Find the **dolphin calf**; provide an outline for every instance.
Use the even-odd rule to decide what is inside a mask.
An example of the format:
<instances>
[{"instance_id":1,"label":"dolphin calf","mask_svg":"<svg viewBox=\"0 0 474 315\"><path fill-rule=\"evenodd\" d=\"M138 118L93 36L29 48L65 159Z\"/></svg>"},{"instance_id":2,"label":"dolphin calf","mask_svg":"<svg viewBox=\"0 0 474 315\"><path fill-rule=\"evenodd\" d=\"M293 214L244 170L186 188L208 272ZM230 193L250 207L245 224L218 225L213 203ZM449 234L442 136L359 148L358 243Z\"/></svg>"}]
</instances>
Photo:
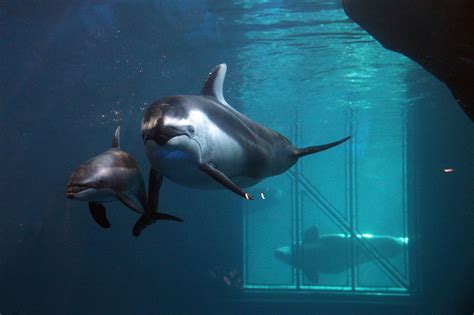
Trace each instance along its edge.
<instances>
[{"instance_id":1,"label":"dolphin calf","mask_svg":"<svg viewBox=\"0 0 474 315\"><path fill-rule=\"evenodd\" d=\"M304 232L302 243L298 245L288 246L277 248L274 252L275 257L281 261L302 270L307 279L314 284L318 282L320 273L333 274L347 271L350 267L348 254L350 243L350 236L343 234L329 234L320 236L317 228L313 226ZM363 234L357 234L356 238L363 238L366 242L375 246L381 255L386 258L390 258L403 253L407 243L407 239L381 235ZM353 262L358 265L372 261L372 259L369 255L365 255L360 242L355 242L357 256ZM301 259L298 259L298 253L301 253Z\"/></svg>"},{"instance_id":2,"label":"dolphin calf","mask_svg":"<svg viewBox=\"0 0 474 315\"><path fill-rule=\"evenodd\" d=\"M190 187L209 189L226 188L247 199L252 199L251 195L242 189L253 185L267 177L277 175L289 169L301 157L331 148L346 141L349 137L327 144L297 149L287 138L276 132L257 123L236 110L226 102L223 96L223 84L227 68L225 64L220 64L210 72L205 82L200 95L180 95L164 97L151 104L144 113L141 125L141 135L144 142L146 153L151 164L149 193L150 203L156 205L155 197L159 192L157 187L163 176L179 184Z\"/></svg>"},{"instance_id":3,"label":"dolphin calf","mask_svg":"<svg viewBox=\"0 0 474 315\"><path fill-rule=\"evenodd\" d=\"M106 214L106 207L101 203L115 200L117 199L130 209L142 215L133 228L133 235L138 236L144 228L158 220L170 220L182 222L182 220L176 217L163 213L159 213L150 209L145 191L145 187L142 175L137 163L131 155L120 149L120 127L118 127L115 132L114 138L110 149L88 160L82 164L72 173L67 184L66 194L67 198L89 202L89 208L92 216L98 225L105 229L111 226ZM136 203L131 197L135 198L139 204Z\"/></svg>"}]
</instances>

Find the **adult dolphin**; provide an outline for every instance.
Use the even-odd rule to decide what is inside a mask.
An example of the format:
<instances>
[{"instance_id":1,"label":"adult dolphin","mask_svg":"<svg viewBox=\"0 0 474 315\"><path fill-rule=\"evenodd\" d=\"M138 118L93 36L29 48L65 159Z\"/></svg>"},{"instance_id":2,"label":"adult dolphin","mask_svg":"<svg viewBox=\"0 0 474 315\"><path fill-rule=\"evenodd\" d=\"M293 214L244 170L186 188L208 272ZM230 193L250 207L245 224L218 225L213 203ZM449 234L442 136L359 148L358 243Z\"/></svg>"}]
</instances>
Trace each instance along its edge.
<instances>
[{"instance_id":1,"label":"adult dolphin","mask_svg":"<svg viewBox=\"0 0 474 315\"><path fill-rule=\"evenodd\" d=\"M320 273L329 274L335 274L344 272L350 269L350 263L348 254L350 248L351 236L346 234L330 234L320 235L316 226L312 226L304 232L302 243L277 248L274 252L275 257L281 261L296 268L301 269L307 280L313 283L318 283ZM402 254L406 248L408 242L407 238L389 236L385 235L359 234L354 235L358 240L354 242L355 254L353 264L358 265L374 261L374 257L367 254L362 242L376 248L379 253L383 258L388 259Z\"/></svg>"},{"instance_id":2,"label":"adult dolphin","mask_svg":"<svg viewBox=\"0 0 474 315\"><path fill-rule=\"evenodd\" d=\"M149 192L150 204L156 209L159 189L163 176L179 184L190 187L210 189L226 188L247 199L252 199L251 195L241 188L253 185L267 177L279 174L289 169L301 157L331 148L346 141L349 137L327 144L297 149L287 138L276 132L259 124L237 111L226 102L223 96L223 84L227 68L225 64L220 64L210 72L205 82L200 95L180 95L164 97L151 104L144 113L141 125L141 134L151 166Z\"/></svg>"},{"instance_id":3,"label":"adult dolphin","mask_svg":"<svg viewBox=\"0 0 474 315\"><path fill-rule=\"evenodd\" d=\"M104 152L96 156L91 158L79 166L71 175L67 184L66 194L67 198L84 201L88 201L91 214L97 224L103 228L109 228L111 225L106 214L106 208L103 203L115 200L119 200L127 207L136 212L142 214L133 229L133 235L138 236L142 230L153 223L157 220L169 220L181 222L181 219L171 215L163 213L159 213L151 209L148 204L143 178L137 162L130 154L120 149L120 127L118 127L115 133L111 148ZM131 197L135 198L140 203L138 204Z\"/></svg>"}]
</instances>

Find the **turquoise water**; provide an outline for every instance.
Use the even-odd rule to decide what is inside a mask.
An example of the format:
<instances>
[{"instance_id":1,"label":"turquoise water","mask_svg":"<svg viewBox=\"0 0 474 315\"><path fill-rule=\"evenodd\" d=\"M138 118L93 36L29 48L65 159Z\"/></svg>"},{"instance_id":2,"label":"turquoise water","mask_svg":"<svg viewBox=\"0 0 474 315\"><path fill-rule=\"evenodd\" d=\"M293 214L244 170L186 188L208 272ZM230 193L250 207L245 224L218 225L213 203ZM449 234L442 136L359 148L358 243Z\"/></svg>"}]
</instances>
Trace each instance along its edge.
<instances>
[{"instance_id":1,"label":"turquoise water","mask_svg":"<svg viewBox=\"0 0 474 315\"><path fill-rule=\"evenodd\" d=\"M69 3L6 3L0 5L0 139L3 176L0 182L2 220L0 224L0 313L68 314L233 313L324 313L375 312L381 304L393 313L440 310L450 313L468 310L472 269L472 232L474 127L443 84L405 56L387 50L345 15L338 1L115 1L73 1ZM146 179L149 167L140 135L140 123L144 111L153 101L167 95L199 93L207 73L220 62L228 65L223 93L228 103L254 120L285 135L298 147L327 143L351 135L351 140L330 150L301 159L290 171L248 188L257 200L247 202L227 191L201 191L180 186L164 179L159 208L184 219L184 223L157 222L136 239L130 232L138 216L116 201L108 206L112 229L102 230L92 221L86 204L65 198L66 180L77 165L110 147L115 127L122 127L122 147L136 158ZM277 258L276 249L308 244L307 232L315 227L318 231L316 256L303 246L293 250L294 265ZM399 242L395 254L377 237L388 237ZM314 280L297 264L309 259L305 266L320 270ZM323 265L342 266L338 272L324 272ZM340 243L322 246L328 240L344 240Z\"/></svg>"}]
</instances>

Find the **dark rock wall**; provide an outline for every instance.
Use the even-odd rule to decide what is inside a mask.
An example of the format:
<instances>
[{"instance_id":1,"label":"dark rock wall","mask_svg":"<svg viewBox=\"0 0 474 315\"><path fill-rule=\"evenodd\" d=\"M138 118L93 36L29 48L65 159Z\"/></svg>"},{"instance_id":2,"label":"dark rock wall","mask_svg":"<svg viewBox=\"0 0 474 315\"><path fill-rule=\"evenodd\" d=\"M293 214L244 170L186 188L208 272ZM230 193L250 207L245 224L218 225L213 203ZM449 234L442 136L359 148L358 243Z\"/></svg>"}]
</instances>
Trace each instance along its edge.
<instances>
[{"instance_id":1,"label":"dark rock wall","mask_svg":"<svg viewBox=\"0 0 474 315\"><path fill-rule=\"evenodd\" d=\"M343 0L343 7L347 15L380 42L385 48L399 52L416 61L450 88L456 100L470 118L474 121L474 2L470 0L399 0L395 1L365 0Z\"/></svg>"}]
</instances>

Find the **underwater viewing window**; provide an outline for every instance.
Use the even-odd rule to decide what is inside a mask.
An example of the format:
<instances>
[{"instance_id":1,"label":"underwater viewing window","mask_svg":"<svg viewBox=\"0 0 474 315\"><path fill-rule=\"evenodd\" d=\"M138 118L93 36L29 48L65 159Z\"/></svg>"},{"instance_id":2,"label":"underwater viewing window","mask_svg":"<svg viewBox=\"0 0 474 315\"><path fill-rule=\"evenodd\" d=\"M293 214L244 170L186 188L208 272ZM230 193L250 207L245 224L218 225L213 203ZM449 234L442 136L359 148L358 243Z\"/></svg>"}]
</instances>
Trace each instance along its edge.
<instances>
[{"instance_id":1,"label":"underwater viewing window","mask_svg":"<svg viewBox=\"0 0 474 315\"><path fill-rule=\"evenodd\" d=\"M416 227L410 205L412 197L409 183L414 175L408 173L410 139L408 135L410 99L409 76L420 68L401 55L386 50L370 36L345 17L343 10L323 10L313 13L295 15L295 19L325 21L308 26L270 30L264 34L248 32L247 37L258 36L240 55L242 62L241 75L244 79L241 100L245 114L283 134L299 147L327 143L351 135L351 139L344 144L323 152L300 159L292 169L281 175L267 179L249 190L257 200L244 203L243 259L244 285L246 290L275 290L369 294L410 295L414 290L416 271L410 234ZM272 56L271 62L245 64L256 55ZM247 18L256 24L265 22L255 15ZM258 86L258 93L253 89L246 89L250 84Z\"/></svg>"},{"instance_id":2,"label":"underwater viewing window","mask_svg":"<svg viewBox=\"0 0 474 315\"><path fill-rule=\"evenodd\" d=\"M339 130L351 133L354 139L343 146L300 161L286 174L262 182L252 193L259 198L245 204L244 227L244 285L246 289L269 289L322 290L383 293L410 293L410 271L407 202L406 142L403 124L398 124L398 128L387 127L385 121L372 122L371 128L384 128L385 132L372 139L371 143L363 144L357 139L361 135L358 127L345 122L341 116L336 122L345 127ZM293 123L296 138L311 129L310 116L301 117Z\"/></svg>"}]
</instances>

